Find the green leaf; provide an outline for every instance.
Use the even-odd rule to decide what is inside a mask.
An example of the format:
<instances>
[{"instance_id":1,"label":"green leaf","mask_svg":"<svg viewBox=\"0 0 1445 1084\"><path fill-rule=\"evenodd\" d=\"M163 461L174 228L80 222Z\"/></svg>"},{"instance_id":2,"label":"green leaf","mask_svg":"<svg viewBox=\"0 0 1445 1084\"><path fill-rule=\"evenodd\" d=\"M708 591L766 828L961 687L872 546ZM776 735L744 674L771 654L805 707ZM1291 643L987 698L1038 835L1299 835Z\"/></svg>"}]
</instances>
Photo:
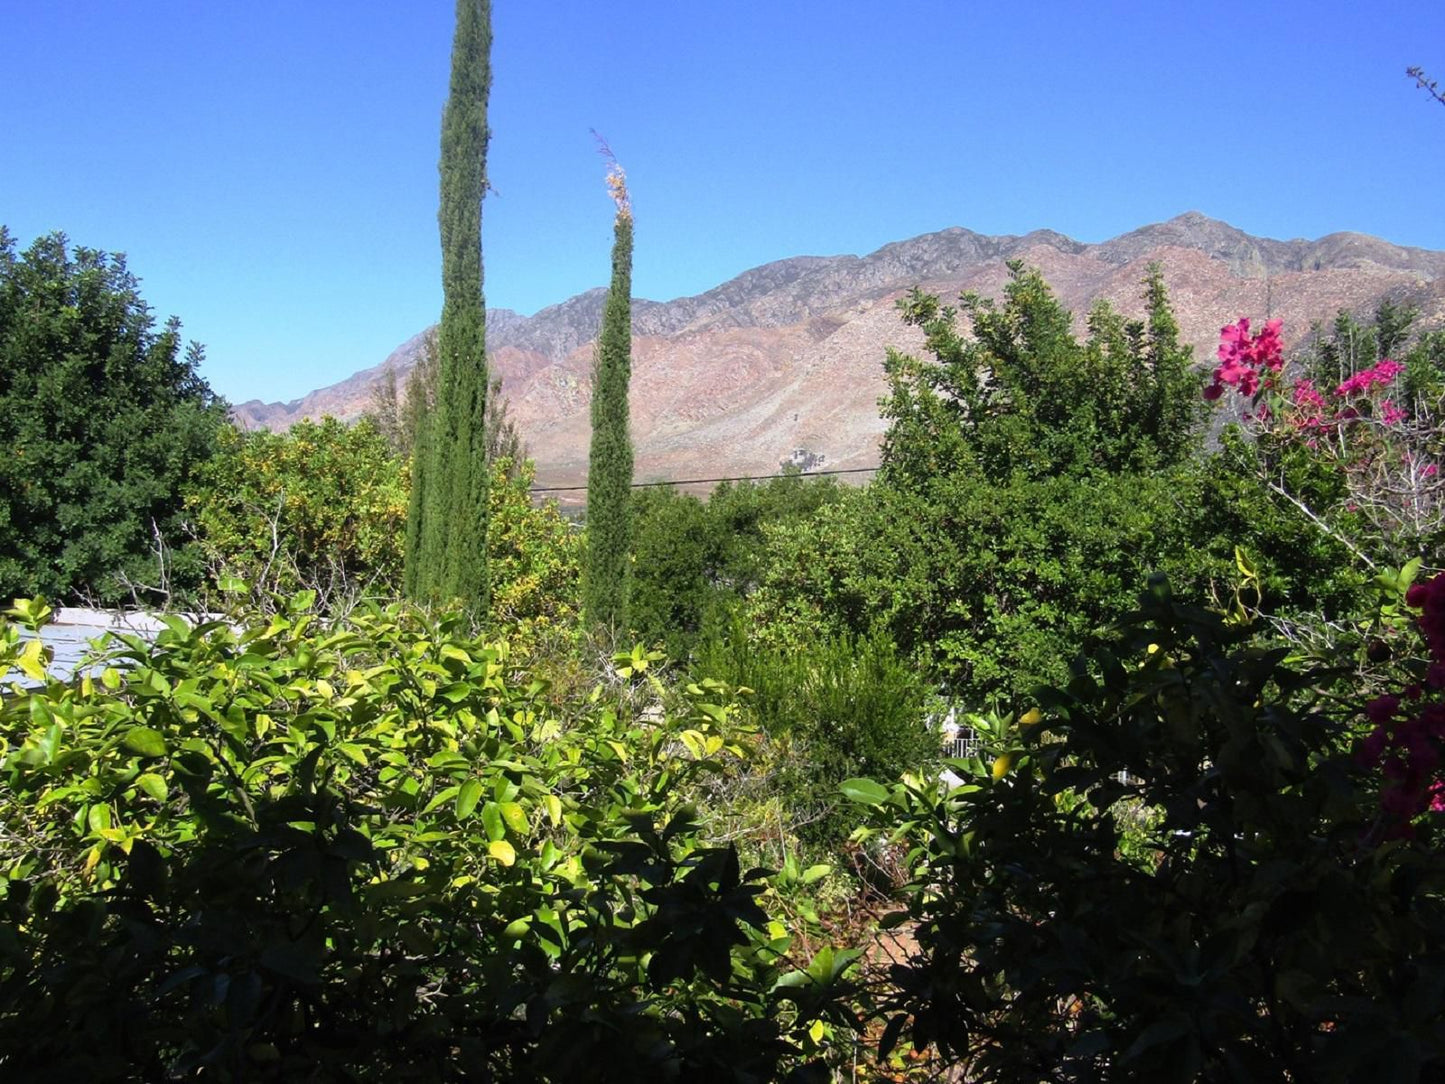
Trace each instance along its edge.
<instances>
[{"instance_id":1,"label":"green leaf","mask_svg":"<svg viewBox=\"0 0 1445 1084\"><path fill-rule=\"evenodd\" d=\"M102 804L97 804L90 807L87 816L87 821L89 828L92 832L99 833L109 830L112 825L111 811L108 805Z\"/></svg>"},{"instance_id":2,"label":"green leaf","mask_svg":"<svg viewBox=\"0 0 1445 1084\"><path fill-rule=\"evenodd\" d=\"M842 782L839 787L845 797L855 802L875 807L883 804L889 798L889 791L875 781L865 778L852 778Z\"/></svg>"},{"instance_id":3,"label":"green leaf","mask_svg":"<svg viewBox=\"0 0 1445 1084\"><path fill-rule=\"evenodd\" d=\"M123 740L124 746L132 752L144 757L155 758L164 756L167 751L167 745L161 732L153 728L144 726L135 726L128 731Z\"/></svg>"},{"instance_id":4,"label":"green leaf","mask_svg":"<svg viewBox=\"0 0 1445 1084\"><path fill-rule=\"evenodd\" d=\"M481 798L483 793L483 784L478 780L474 778L468 780L461 786L456 798L456 815L458 820L464 820L472 814Z\"/></svg>"},{"instance_id":5,"label":"green leaf","mask_svg":"<svg viewBox=\"0 0 1445 1084\"><path fill-rule=\"evenodd\" d=\"M488 802L483 806L481 815L488 839L492 841L498 841L503 839L505 835L505 830L500 809L495 802Z\"/></svg>"},{"instance_id":6,"label":"green leaf","mask_svg":"<svg viewBox=\"0 0 1445 1084\"><path fill-rule=\"evenodd\" d=\"M136 779L136 786L149 797L158 802L164 802L168 795L168 788L164 779L159 775L152 773L144 773Z\"/></svg>"}]
</instances>

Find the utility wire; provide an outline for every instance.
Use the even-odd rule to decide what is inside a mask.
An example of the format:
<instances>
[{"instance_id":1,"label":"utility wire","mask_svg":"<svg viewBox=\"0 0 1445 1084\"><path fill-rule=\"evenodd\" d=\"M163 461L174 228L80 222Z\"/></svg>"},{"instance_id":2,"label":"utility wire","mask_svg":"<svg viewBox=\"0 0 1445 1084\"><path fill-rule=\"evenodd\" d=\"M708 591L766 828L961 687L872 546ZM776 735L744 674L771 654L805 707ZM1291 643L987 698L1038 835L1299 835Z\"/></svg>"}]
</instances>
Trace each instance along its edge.
<instances>
[{"instance_id":1,"label":"utility wire","mask_svg":"<svg viewBox=\"0 0 1445 1084\"><path fill-rule=\"evenodd\" d=\"M800 478L827 475L839 475L874 472L882 468L878 466L860 468L820 470L800 472L769 474L764 475L635 482L631 484L631 488L638 488L703 484L714 484L723 482L754 481L796 477ZM529 488L528 492L533 493L585 491L589 488L586 484L576 486L534 486Z\"/></svg>"}]
</instances>

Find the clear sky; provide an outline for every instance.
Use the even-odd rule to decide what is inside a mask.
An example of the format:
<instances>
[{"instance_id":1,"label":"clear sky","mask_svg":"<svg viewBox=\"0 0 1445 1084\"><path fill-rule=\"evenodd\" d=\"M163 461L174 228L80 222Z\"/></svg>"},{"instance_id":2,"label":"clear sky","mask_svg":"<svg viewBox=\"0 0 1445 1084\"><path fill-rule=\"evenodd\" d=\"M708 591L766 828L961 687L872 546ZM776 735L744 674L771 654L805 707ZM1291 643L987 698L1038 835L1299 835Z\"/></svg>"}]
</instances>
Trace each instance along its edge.
<instances>
[{"instance_id":1,"label":"clear sky","mask_svg":"<svg viewBox=\"0 0 1445 1084\"><path fill-rule=\"evenodd\" d=\"M1402 74L1416 63L1445 83L1445 5L1441 0L1243 3L843 0L494 1L491 194L483 215L487 302L528 313L606 281L612 210L590 129L603 133L628 171L637 221L636 294L660 300L701 292L754 265L797 254L865 253L888 242L958 224L988 234L1050 228L1090 242L1195 209L1263 236L1311 238L1347 228L1422 247L1444 249L1445 111ZM203 375L228 399L290 399L376 363L440 313L436 161L454 7L443 0L125 0L0 0L0 219L23 244L54 229L87 246L125 252L157 316L176 315L209 352Z\"/></svg>"}]
</instances>

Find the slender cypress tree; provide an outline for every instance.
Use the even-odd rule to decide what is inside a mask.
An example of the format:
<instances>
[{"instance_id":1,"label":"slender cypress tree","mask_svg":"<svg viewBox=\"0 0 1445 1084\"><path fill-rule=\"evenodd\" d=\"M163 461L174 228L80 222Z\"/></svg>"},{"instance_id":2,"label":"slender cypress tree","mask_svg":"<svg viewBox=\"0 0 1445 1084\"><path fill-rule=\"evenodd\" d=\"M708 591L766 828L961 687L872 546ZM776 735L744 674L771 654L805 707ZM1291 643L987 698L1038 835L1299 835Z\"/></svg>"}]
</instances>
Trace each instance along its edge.
<instances>
[{"instance_id":1,"label":"slender cypress tree","mask_svg":"<svg viewBox=\"0 0 1445 1084\"><path fill-rule=\"evenodd\" d=\"M633 454L629 430L629 392L631 361L631 286L633 219L623 171L603 143L603 151L610 163L607 182L616 205L611 281L594 361L591 413L592 431L589 461L587 514L588 549L584 581L584 611L595 628L625 630L630 554L630 491L633 474Z\"/></svg>"},{"instance_id":2,"label":"slender cypress tree","mask_svg":"<svg viewBox=\"0 0 1445 1084\"><path fill-rule=\"evenodd\" d=\"M418 432L407 536L406 589L410 597L425 601L459 599L477 614L487 605L486 537L488 475L485 444L485 415L488 386L481 249L482 203L486 188L487 106L490 83L490 0L457 0L449 91L442 122L439 221L441 241L444 301L438 336L439 370L436 405Z\"/></svg>"}]
</instances>

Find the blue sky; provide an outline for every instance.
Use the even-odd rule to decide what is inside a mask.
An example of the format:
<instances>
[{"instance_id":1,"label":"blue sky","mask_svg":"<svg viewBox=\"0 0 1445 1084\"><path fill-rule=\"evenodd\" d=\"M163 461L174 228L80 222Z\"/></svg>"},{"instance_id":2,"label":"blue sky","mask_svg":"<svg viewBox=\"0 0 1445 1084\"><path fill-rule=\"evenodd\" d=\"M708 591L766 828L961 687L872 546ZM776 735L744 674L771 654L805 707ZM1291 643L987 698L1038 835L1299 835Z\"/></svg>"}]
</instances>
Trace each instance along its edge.
<instances>
[{"instance_id":1,"label":"blue sky","mask_svg":"<svg viewBox=\"0 0 1445 1084\"><path fill-rule=\"evenodd\" d=\"M1445 175L1445 111L1402 75L1414 63L1445 81L1445 4L1413 3L1036 3L649 0L615 3L495 1L490 178L484 221L487 302L529 313L606 280L612 214L590 128L603 132L628 171L637 221L636 294L660 300L700 292L754 265L793 255L856 252L954 224L991 234L1051 228L1091 242L1194 208L1264 236L1311 237L1346 228L1417 246L1445 249L1439 178ZM204 375L228 399L290 399L376 363L440 312L435 167L454 6L441 0L202 3L191 0L0 0L0 39L7 85L0 95L0 219L23 244L55 228L87 246L126 252L158 317L175 313L209 352Z\"/></svg>"}]
</instances>

